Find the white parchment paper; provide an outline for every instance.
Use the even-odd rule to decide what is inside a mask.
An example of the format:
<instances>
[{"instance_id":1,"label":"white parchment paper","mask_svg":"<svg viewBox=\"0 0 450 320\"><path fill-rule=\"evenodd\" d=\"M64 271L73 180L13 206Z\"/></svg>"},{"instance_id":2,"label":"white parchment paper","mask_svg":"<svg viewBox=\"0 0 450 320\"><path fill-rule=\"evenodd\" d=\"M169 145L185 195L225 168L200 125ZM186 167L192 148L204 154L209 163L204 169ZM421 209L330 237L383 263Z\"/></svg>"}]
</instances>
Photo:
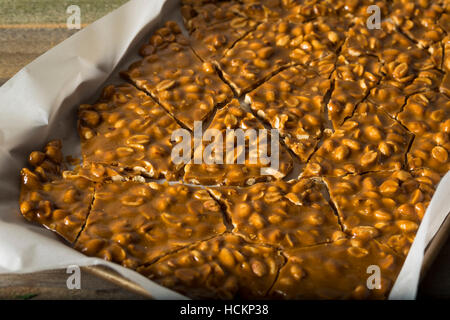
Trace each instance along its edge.
<instances>
[{"instance_id":1,"label":"white parchment paper","mask_svg":"<svg viewBox=\"0 0 450 320\"><path fill-rule=\"evenodd\" d=\"M27 155L33 150L40 150L49 139L62 138L66 154L76 155L79 145L76 123L76 110L79 104L93 102L104 84L121 82L116 74L137 58L137 49L160 24L169 19L180 20L177 0L133 0L87 27L47 52L21 70L0 88L0 273L26 273L70 266L105 265L146 289L153 297L160 299L185 299L182 295L160 286L133 271L100 259L87 257L69 247L50 231L27 222L21 217L18 206L19 188L19 171L24 166ZM442 181L427 211L409 255L391 293L391 299L414 299L416 294L424 250L444 220L450 209L450 177L448 174Z\"/></svg>"}]
</instances>

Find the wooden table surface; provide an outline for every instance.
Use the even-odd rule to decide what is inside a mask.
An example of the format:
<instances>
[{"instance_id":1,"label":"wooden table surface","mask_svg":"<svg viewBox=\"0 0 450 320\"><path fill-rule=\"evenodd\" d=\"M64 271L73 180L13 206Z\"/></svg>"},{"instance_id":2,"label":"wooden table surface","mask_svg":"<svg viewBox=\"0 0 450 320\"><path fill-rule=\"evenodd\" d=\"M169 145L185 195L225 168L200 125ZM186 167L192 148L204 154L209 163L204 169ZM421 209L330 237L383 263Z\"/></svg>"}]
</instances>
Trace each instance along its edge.
<instances>
[{"instance_id":1,"label":"wooden table surface","mask_svg":"<svg viewBox=\"0 0 450 320\"><path fill-rule=\"evenodd\" d=\"M86 24L97 19L127 0L84 0L80 1L44 0L33 1L27 0L0 0L0 86L19 70L34 59L77 31L65 29L64 24L67 17L65 10L69 4L79 4L82 12L82 23ZM66 284L68 275L65 270L55 270L23 275L0 275L0 299L138 299L143 298L135 293L125 290L114 284L97 277L82 269L81 276L81 290L68 290ZM450 240L448 240L421 284L418 296L420 298L450 298Z\"/></svg>"}]
</instances>

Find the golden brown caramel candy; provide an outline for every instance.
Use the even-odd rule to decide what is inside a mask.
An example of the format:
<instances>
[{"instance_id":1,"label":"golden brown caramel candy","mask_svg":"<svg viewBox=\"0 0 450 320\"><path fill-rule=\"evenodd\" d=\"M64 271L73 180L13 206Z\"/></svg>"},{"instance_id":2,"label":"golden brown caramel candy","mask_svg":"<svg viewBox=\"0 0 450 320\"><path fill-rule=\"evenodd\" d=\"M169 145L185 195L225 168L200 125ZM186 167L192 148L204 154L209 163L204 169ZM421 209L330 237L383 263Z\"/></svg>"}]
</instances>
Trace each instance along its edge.
<instances>
[{"instance_id":1,"label":"golden brown caramel candy","mask_svg":"<svg viewBox=\"0 0 450 320\"><path fill-rule=\"evenodd\" d=\"M328 115L335 129L339 127L347 117L352 115L357 104L361 102L367 95L370 89L374 87L381 77L380 69L381 65L375 57L363 55L356 57L342 55L338 57L337 66L332 76L334 83L334 90L332 91L330 100L327 106L328 110Z\"/></svg>"},{"instance_id":2,"label":"golden brown caramel candy","mask_svg":"<svg viewBox=\"0 0 450 320\"><path fill-rule=\"evenodd\" d=\"M130 85L123 85L119 86L109 86L104 89L101 99L95 105L81 105L79 112L79 132L81 139L82 154L86 171L91 173L92 179L115 175L105 169L109 166L111 170L119 171L124 168L152 178L165 178L172 180L176 178L181 165L175 165L171 159L171 152L175 142L170 141L173 131L181 128L171 116L161 107L143 92L136 89Z\"/></svg>"},{"instance_id":3,"label":"golden brown caramel candy","mask_svg":"<svg viewBox=\"0 0 450 320\"><path fill-rule=\"evenodd\" d=\"M387 83L381 83L371 90L366 100L376 105L382 110L388 114L392 117L395 117L401 110L404 105L406 100L406 96L404 93L404 91L394 86L392 86Z\"/></svg>"},{"instance_id":4,"label":"golden brown caramel candy","mask_svg":"<svg viewBox=\"0 0 450 320\"><path fill-rule=\"evenodd\" d=\"M437 42L441 40L445 34L443 30L437 22L443 11L442 7L434 1L422 1L400 0L394 0L391 9L390 18L404 34L418 43L419 47L429 47L433 42Z\"/></svg>"},{"instance_id":5,"label":"golden brown caramel candy","mask_svg":"<svg viewBox=\"0 0 450 320\"><path fill-rule=\"evenodd\" d=\"M207 61L207 60L211 61L216 60L221 58L227 49L231 48L235 42L242 38L247 33L256 28L256 24L254 21L243 18L235 18L239 20L235 22L236 26L232 28L229 23L224 23L213 25L207 28L195 30L190 37L193 50L202 60Z\"/></svg>"},{"instance_id":6,"label":"golden brown caramel candy","mask_svg":"<svg viewBox=\"0 0 450 320\"><path fill-rule=\"evenodd\" d=\"M382 71L385 75L385 80L396 82L399 85L410 82L416 76L416 72L430 69L436 66L431 57L426 51L419 48L414 43L399 32L395 30L395 25L391 22L387 21L381 22L381 29L368 29L363 18L354 25L348 32L346 40L342 48L342 54L346 56L352 56L356 57L367 54L377 56L383 63Z\"/></svg>"},{"instance_id":7,"label":"golden brown caramel candy","mask_svg":"<svg viewBox=\"0 0 450 320\"><path fill-rule=\"evenodd\" d=\"M448 36L442 41L442 45L444 50L443 64L442 67L445 73L444 77L440 86L440 91L449 97L450 97L450 36Z\"/></svg>"},{"instance_id":8,"label":"golden brown caramel candy","mask_svg":"<svg viewBox=\"0 0 450 320\"><path fill-rule=\"evenodd\" d=\"M332 200L335 204L345 231L352 234L354 238L364 240L375 238L384 244L390 247L398 253L406 256L408 252L427 207L434 193L435 185L440 181L440 176L430 170L411 173L404 171L370 173L362 175L349 175L339 178L325 178Z\"/></svg>"},{"instance_id":9,"label":"golden brown caramel candy","mask_svg":"<svg viewBox=\"0 0 450 320\"><path fill-rule=\"evenodd\" d=\"M339 44L328 39L327 34L333 32L323 19L318 22L298 23L286 21L267 22L259 25L255 31L251 32L241 40L237 42L235 46L226 52L223 58L217 62L226 81L233 87L237 94L241 95L249 91L284 67L294 63L298 63L309 66L316 70L323 68L319 61L335 56L334 51Z\"/></svg>"},{"instance_id":10,"label":"golden brown caramel candy","mask_svg":"<svg viewBox=\"0 0 450 320\"><path fill-rule=\"evenodd\" d=\"M81 230L88 215L94 192L94 184L88 180L75 175L67 178L62 177L61 163L62 158L60 141L52 141L48 143L43 152L35 151L30 154L29 162L34 168L32 171L24 167L21 172L21 192L19 201L21 213L27 220L36 222L57 233L69 242L74 242Z\"/></svg>"},{"instance_id":11,"label":"golden brown caramel candy","mask_svg":"<svg viewBox=\"0 0 450 320\"><path fill-rule=\"evenodd\" d=\"M364 102L359 105L354 115L349 119L328 138L324 141L322 145L312 157L304 171L301 175L302 177L319 176L342 176L349 173L361 173L370 171L391 170L400 170L404 164L405 155L412 137L411 133L406 130L397 122L389 117L381 111L377 111L377 106L369 102Z\"/></svg>"},{"instance_id":12,"label":"golden brown caramel candy","mask_svg":"<svg viewBox=\"0 0 450 320\"><path fill-rule=\"evenodd\" d=\"M188 3L188 1L182 1L181 11L185 27L191 32L208 28L210 26L222 23L227 23L227 24L235 23L243 17L242 12L243 5L235 1L211 1L208 3L203 4L199 2Z\"/></svg>"},{"instance_id":13,"label":"golden brown caramel candy","mask_svg":"<svg viewBox=\"0 0 450 320\"><path fill-rule=\"evenodd\" d=\"M400 270L403 260L387 248L372 240L365 243L361 243L346 239L342 239L332 243L294 250L287 251L288 261L282 268L279 275L268 297L278 299L386 299L389 292ZM378 266L380 271L380 289L368 288L368 279L373 272L370 266Z\"/></svg>"},{"instance_id":14,"label":"golden brown caramel candy","mask_svg":"<svg viewBox=\"0 0 450 320\"><path fill-rule=\"evenodd\" d=\"M291 8L289 13L286 19L297 22L302 22L307 21L321 17L331 18L335 18L337 15L337 13L334 5L330 5L328 1L318 0L295 1L288 0L288 2L296 3L296 5ZM341 25L345 25L349 22L347 18L342 16Z\"/></svg>"},{"instance_id":15,"label":"golden brown caramel candy","mask_svg":"<svg viewBox=\"0 0 450 320\"><path fill-rule=\"evenodd\" d=\"M193 129L194 121L203 121L217 105L225 102L232 97L232 90L224 83L220 79L211 63L201 61L193 52L188 41L182 34L176 22L167 22L165 26L154 33L148 44L143 47L140 52L144 58L132 64L127 71L122 73L127 77L139 88L151 94L167 110L178 120L190 129Z\"/></svg>"},{"instance_id":16,"label":"golden brown caramel candy","mask_svg":"<svg viewBox=\"0 0 450 320\"><path fill-rule=\"evenodd\" d=\"M217 154L217 159L205 159L205 151L211 142L204 141L194 152L203 155L201 164L197 164L192 160L185 167L184 182L207 185L236 185L240 186L251 185L259 181L265 181L273 179L282 179L290 172L293 166L293 160L289 153L283 146L279 144L279 168L270 168L271 164L265 164L258 156L259 152L264 153L263 143L265 143L267 150L267 155L270 159L271 153L271 137L269 133L265 142L264 136L260 134L259 130L265 127L250 113L246 112L240 108L238 100L234 99L227 105L218 111L207 129L218 130L222 142L217 146L222 153L220 158ZM253 128L255 134L253 140L249 135L246 139L245 146L234 143L233 132L227 133L228 129L242 129L244 134ZM231 150L231 157L227 159L227 134L230 134L229 141L233 142L234 150ZM256 159L250 159L250 153L253 147L256 152ZM243 159L245 163L238 163ZM262 169L266 170L264 175ZM217 163L219 161L223 164Z\"/></svg>"},{"instance_id":17,"label":"golden brown caramel candy","mask_svg":"<svg viewBox=\"0 0 450 320\"><path fill-rule=\"evenodd\" d=\"M412 132L415 134L415 138L408 154L408 167L412 169L425 167L430 168L444 175L450 168L450 161L448 155L450 151L450 142L449 138L450 130L450 99L441 93L433 92L425 92L411 96L408 100L403 110L398 116L399 121Z\"/></svg>"},{"instance_id":18,"label":"golden brown caramel candy","mask_svg":"<svg viewBox=\"0 0 450 320\"><path fill-rule=\"evenodd\" d=\"M272 128L279 129L286 145L299 157L302 162L306 162L313 151L324 128L325 119L324 110L324 97L330 88L330 80L320 76L313 71L300 67L292 67L281 72L245 96L246 100L250 105L251 109L260 117L270 124Z\"/></svg>"},{"instance_id":19,"label":"golden brown caramel candy","mask_svg":"<svg viewBox=\"0 0 450 320\"><path fill-rule=\"evenodd\" d=\"M195 299L260 299L265 296L275 280L277 273L283 262L282 256L273 248L249 244L244 241L238 236L227 234L212 239L164 257L150 266L138 268L139 272L160 284Z\"/></svg>"},{"instance_id":20,"label":"golden brown caramel candy","mask_svg":"<svg viewBox=\"0 0 450 320\"><path fill-rule=\"evenodd\" d=\"M313 180L303 179L299 181L262 183L246 188L210 188L209 191L225 205L234 227L233 231L244 236L249 241L277 246L287 249L313 245L331 241L336 232L340 233L340 228L333 210L323 196L323 187Z\"/></svg>"},{"instance_id":21,"label":"golden brown caramel candy","mask_svg":"<svg viewBox=\"0 0 450 320\"><path fill-rule=\"evenodd\" d=\"M145 263L149 263L169 252L200 240L204 240L226 231L219 204L203 189L177 184L171 185L152 182L147 184L130 182L107 183L103 185L96 191L94 204L86 224L74 247L89 256L95 256L121 264L127 267L134 268Z\"/></svg>"},{"instance_id":22,"label":"golden brown caramel candy","mask_svg":"<svg viewBox=\"0 0 450 320\"><path fill-rule=\"evenodd\" d=\"M403 108L408 97L416 93L433 90L437 90L442 81L443 76L441 72L437 70L426 70L418 72L416 77L410 82L402 84L396 81L387 80L383 80L374 88L370 92L367 98L368 101L378 106L378 108L389 114L394 119Z\"/></svg>"},{"instance_id":23,"label":"golden brown caramel candy","mask_svg":"<svg viewBox=\"0 0 450 320\"><path fill-rule=\"evenodd\" d=\"M209 3L201 6L197 5L185 4L181 9L185 26L190 32L190 38L193 49L196 53L203 61L210 60L220 59L225 51L231 47L234 43L244 36L250 31L255 29L258 23L254 20L248 18L245 13L245 6L238 2L230 1L220 2Z\"/></svg>"},{"instance_id":24,"label":"golden brown caramel candy","mask_svg":"<svg viewBox=\"0 0 450 320\"><path fill-rule=\"evenodd\" d=\"M439 20L439 24L442 28L447 34L450 32L450 13L448 9L448 4L447 6L447 12L443 13L440 18Z\"/></svg>"}]
</instances>

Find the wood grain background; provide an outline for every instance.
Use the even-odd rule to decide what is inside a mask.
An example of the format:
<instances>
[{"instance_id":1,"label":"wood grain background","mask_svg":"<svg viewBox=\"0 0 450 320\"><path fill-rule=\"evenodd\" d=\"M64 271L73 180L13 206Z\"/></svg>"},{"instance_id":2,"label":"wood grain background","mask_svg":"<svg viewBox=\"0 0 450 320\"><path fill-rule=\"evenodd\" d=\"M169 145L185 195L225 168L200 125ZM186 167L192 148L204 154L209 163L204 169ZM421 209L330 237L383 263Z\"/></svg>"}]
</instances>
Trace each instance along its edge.
<instances>
[{"instance_id":1,"label":"wood grain background","mask_svg":"<svg viewBox=\"0 0 450 320\"><path fill-rule=\"evenodd\" d=\"M76 30L68 30L65 26L68 15L65 9L72 4L80 5L82 24L86 25L102 16L126 2L126 0L83 0L79 1L51 0L0 0L0 85L6 81L27 64L37 57L76 32ZM99 278L82 269L81 290L67 290L66 282L68 275L65 270L54 270L30 274L16 275L0 275L0 299L138 299L143 298L134 292L129 292L109 282ZM450 298L450 240L448 240L421 285L419 291L419 299L428 298Z\"/></svg>"}]
</instances>

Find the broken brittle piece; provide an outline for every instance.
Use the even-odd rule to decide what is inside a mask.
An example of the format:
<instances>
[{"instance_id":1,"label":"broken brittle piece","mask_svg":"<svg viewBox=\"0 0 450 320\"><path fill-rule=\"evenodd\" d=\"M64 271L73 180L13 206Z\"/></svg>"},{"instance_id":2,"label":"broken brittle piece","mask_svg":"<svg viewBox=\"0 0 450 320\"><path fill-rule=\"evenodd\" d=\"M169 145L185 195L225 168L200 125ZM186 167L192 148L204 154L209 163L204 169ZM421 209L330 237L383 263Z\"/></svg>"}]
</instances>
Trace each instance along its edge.
<instances>
[{"instance_id":1,"label":"broken brittle piece","mask_svg":"<svg viewBox=\"0 0 450 320\"><path fill-rule=\"evenodd\" d=\"M371 6L376 6L380 12L381 16L386 16L389 12L389 5L386 1L374 0L324 0L323 2L334 9L336 15L338 15L340 19L344 20L367 19L373 14L373 10L369 10Z\"/></svg>"},{"instance_id":2,"label":"broken brittle piece","mask_svg":"<svg viewBox=\"0 0 450 320\"><path fill-rule=\"evenodd\" d=\"M450 36L448 36L442 41L442 45L444 49L444 54L442 63L442 67L445 73L441 84L439 90L443 93L448 97L450 97Z\"/></svg>"},{"instance_id":3,"label":"broken brittle piece","mask_svg":"<svg viewBox=\"0 0 450 320\"><path fill-rule=\"evenodd\" d=\"M151 262L169 252L222 233L226 230L219 205L204 189L178 184L171 185L152 182L146 184L129 181L127 182L105 183L96 190L94 202L86 224L75 245L76 249L89 256L95 256L118 263L130 268L135 268L140 265Z\"/></svg>"},{"instance_id":4,"label":"broken brittle piece","mask_svg":"<svg viewBox=\"0 0 450 320\"><path fill-rule=\"evenodd\" d=\"M381 83L371 90L367 98L367 101L376 105L382 110L394 118L401 110L405 103L406 99L406 94L404 94L404 91L394 86L392 86L386 83Z\"/></svg>"},{"instance_id":5,"label":"broken brittle piece","mask_svg":"<svg viewBox=\"0 0 450 320\"><path fill-rule=\"evenodd\" d=\"M431 69L436 67L435 63L428 52L420 48L396 29L395 25L391 22L387 21L381 22L381 29L370 29L365 25L365 20L355 22L357 23L348 31L346 40L342 48L341 54L347 56L376 55L383 64L382 71L385 75L385 79L403 83L409 82L415 77L417 72Z\"/></svg>"},{"instance_id":6,"label":"broken brittle piece","mask_svg":"<svg viewBox=\"0 0 450 320\"><path fill-rule=\"evenodd\" d=\"M381 64L374 56L363 55L356 57L340 55L338 58L336 69L333 73L332 77L334 86L330 99L327 106L328 110L328 115L333 125L335 130L342 124L344 120L352 115L356 106L366 97L370 89L374 87L381 78Z\"/></svg>"},{"instance_id":7,"label":"broken brittle piece","mask_svg":"<svg viewBox=\"0 0 450 320\"><path fill-rule=\"evenodd\" d=\"M163 28L157 30L151 38L149 44L144 46L139 53L145 58L132 64L123 75L127 77L139 88L149 93L172 115L185 126L192 130L194 125L194 121L201 121L208 117L215 107L227 101L232 95L231 89L221 81L213 66L210 62L203 62L194 54L187 39L183 36L179 27L175 22L167 22Z\"/></svg>"},{"instance_id":8,"label":"broken brittle piece","mask_svg":"<svg viewBox=\"0 0 450 320\"><path fill-rule=\"evenodd\" d=\"M243 18L239 18L240 20L232 24L232 22L228 23L215 24L206 28L195 30L190 36L191 45L196 54L204 61L214 61L220 59L228 49L229 49L239 40L252 30L256 29L257 23L252 20Z\"/></svg>"},{"instance_id":9,"label":"broken brittle piece","mask_svg":"<svg viewBox=\"0 0 450 320\"><path fill-rule=\"evenodd\" d=\"M240 108L238 100L234 98L230 103L218 111L206 131L213 135L204 139L203 143L198 146L194 146L194 158L185 167L184 182L208 185L251 185L257 182L284 178L291 170L293 166L292 158L284 146L280 145L278 140L272 141L271 134L262 134L261 130L266 131L261 123L251 114ZM272 143L278 144L278 151L272 152ZM205 152L212 147L211 158L205 156ZM266 163L264 158L277 161L278 167L276 163ZM198 157L199 161L195 160L196 153ZM210 142L213 137L214 141Z\"/></svg>"},{"instance_id":10,"label":"broken brittle piece","mask_svg":"<svg viewBox=\"0 0 450 320\"><path fill-rule=\"evenodd\" d=\"M449 98L439 92L427 91L410 96L403 110L398 116L398 120L414 134L419 135L429 132L445 132L445 123L449 121L450 117L450 98Z\"/></svg>"},{"instance_id":11,"label":"broken brittle piece","mask_svg":"<svg viewBox=\"0 0 450 320\"><path fill-rule=\"evenodd\" d=\"M281 268L279 276L269 294L271 299L319 299L323 300L340 299L386 299L400 270L404 260L389 249L373 240L363 243L346 239L340 239L333 243L286 251L288 262ZM370 282L368 278L377 266L381 277L377 284ZM374 286L371 291L367 284ZM375 288L379 283L379 287Z\"/></svg>"},{"instance_id":12,"label":"broken brittle piece","mask_svg":"<svg viewBox=\"0 0 450 320\"><path fill-rule=\"evenodd\" d=\"M391 172L374 172L361 175L348 175L343 177L325 178L332 199L337 209L345 231L351 234L356 239L365 240L374 238L393 249L398 253L406 256L413 241L418 228L434 192L435 187L440 179L439 175L428 170L420 172L395 171Z\"/></svg>"},{"instance_id":13,"label":"broken brittle piece","mask_svg":"<svg viewBox=\"0 0 450 320\"><path fill-rule=\"evenodd\" d=\"M236 43L234 47L227 51L223 57L218 61L218 65L223 74L224 79L231 85L239 96L250 91L283 68L298 63L308 66L316 70L323 69L322 60L335 56L334 51L341 40L336 32L330 29L326 22L321 20L320 22L297 23L286 21L266 22L261 24L253 31ZM334 65L334 60L326 63Z\"/></svg>"},{"instance_id":14,"label":"broken brittle piece","mask_svg":"<svg viewBox=\"0 0 450 320\"><path fill-rule=\"evenodd\" d=\"M237 23L243 19L242 10L242 4L236 1L212 1L203 4L198 2L186 1L182 0L181 12L183 19L184 25L189 32L192 32L196 30L202 30L216 24L224 23L228 23L231 25Z\"/></svg>"},{"instance_id":15,"label":"broken brittle piece","mask_svg":"<svg viewBox=\"0 0 450 320\"><path fill-rule=\"evenodd\" d=\"M429 47L432 43L440 41L445 35L444 31L437 22L442 13L443 9L440 5L432 1L394 0L391 7L392 12L390 13L389 17L405 35L417 42L418 46L422 48Z\"/></svg>"},{"instance_id":16,"label":"broken brittle piece","mask_svg":"<svg viewBox=\"0 0 450 320\"><path fill-rule=\"evenodd\" d=\"M183 4L181 10L184 20L184 24L190 33L190 42L195 53L204 61L213 61L222 57L225 51L233 46L235 42L239 40L258 25L258 21L248 18L245 14L244 4L234 1L220 1L218 2L213 2L202 5Z\"/></svg>"},{"instance_id":17,"label":"broken brittle piece","mask_svg":"<svg viewBox=\"0 0 450 320\"><path fill-rule=\"evenodd\" d=\"M308 246L331 241L341 233L336 216L323 195L323 187L317 182L307 179L296 181L285 182L281 181L266 183L259 183L247 188L239 188L221 187L208 189L214 196L226 206L227 212L233 226L232 231L243 236L249 241L261 244L268 244L286 249Z\"/></svg>"},{"instance_id":18,"label":"broken brittle piece","mask_svg":"<svg viewBox=\"0 0 450 320\"><path fill-rule=\"evenodd\" d=\"M81 139L82 154L85 168L92 164L92 175L97 178L103 176L106 170L105 166L115 168L119 171L126 169L135 173L158 179L164 177L170 180L175 180L182 165L176 165L172 162L171 153L174 144L171 140L171 136L174 131L181 128L173 118L161 107L143 92L130 85L122 85L118 86L108 86L103 91L102 97L93 105L81 105L79 111L79 131Z\"/></svg>"},{"instance_id":19,"label":"broken brittle piece","mask_svg":"<svg viewBox=\"0 0 450 320\"><path fill-rule=\"evenodd\" d=\"M382 110L390 115L391 117L396 118L399 112L402 111L408 97L413 94L424 91L433 90L437 89L442 80L442 72L435 70L427 70L423 71L420 71L414 79L409 83L401 84L395 81L383 80L374 88L370 92L367 98L368 101L378 106Z\"/></svg>"},{"instance_id":20,"label":"broken brittle piece","mask_svg":"<svg viewBox=\"0 0 450 320\"><path fill-rule=\"evenodd\" d=\"M77 175L69 176L64 175L62 169L62 163L61 142L56 140L48 143L44 149L44 152L36 151L32 152L29 157L29 164L34 167L32 171L24 167L21 172L21 177L20 210L22 214L27 220L36 222L55 232L71 243L75 241L83 226L89 212L94 193L94 183Z\"/></svg>"},{"instance_id":21,"label":"broken brittle piece","mask_svg":"<svg viewBox=\"0 0 450 320\"><path fill-rule=\"evenodd\" d=\"M138 268L137 271L162 285L170 288L195 299L260 299L264 298L272 285L284 260L282 256L273 248L259 245L249 244L237 235L227 234L202 242L196 245L166 256L151 265Z\"/></svg>"},{"instance_id":22,"label":"broken brittle piece","mask_svg":"<svg viewBox=\"0 0 450 320\"><path fill-rule=\"evenodd\" d=\"M391 170L400 170L404 165L405 155L412 137L412 135L397 122L389 117L381 111L377 111L377 106L369 102L363 102L359 106L353 116L349 119L328 138L324 141L322 145L312 157L301 176L303 177L318 176L341 176L350 173L361 173L370 171Z\"/></svg>"},{"instance_id":23,"label":"broken brittle piece","mask_svg":"<svg viewBox=\"0 0 450 320\"><path fill-rule=\"evenodd\" d=\"M450 170L450 161L449 157L450 149L450 141L449 137L450 131L450 99L441 93L429 91L410 96L403 110L398 116L398 120L407 128L416 135L407 156L408 168L413 169L425 167L433 169L440 173L445 174Z\"/></svg>"},{"instance_id":24,"label":"broken brittle piece","mask_svg":"<svg viewBox=\"0 0 450 320\"><path fill-rule=\"evenodd\" d=\"M274 128L279 129L285 143L300 159L304 163L307 161L314 150L325 126L324 98L330 87L330 80L320 76L312 70L297 66L298 67L291 67L281 72L257 88L246 95L246 102L250 104L251 110L267 122Z\"/></svg>"}]
</instances>

